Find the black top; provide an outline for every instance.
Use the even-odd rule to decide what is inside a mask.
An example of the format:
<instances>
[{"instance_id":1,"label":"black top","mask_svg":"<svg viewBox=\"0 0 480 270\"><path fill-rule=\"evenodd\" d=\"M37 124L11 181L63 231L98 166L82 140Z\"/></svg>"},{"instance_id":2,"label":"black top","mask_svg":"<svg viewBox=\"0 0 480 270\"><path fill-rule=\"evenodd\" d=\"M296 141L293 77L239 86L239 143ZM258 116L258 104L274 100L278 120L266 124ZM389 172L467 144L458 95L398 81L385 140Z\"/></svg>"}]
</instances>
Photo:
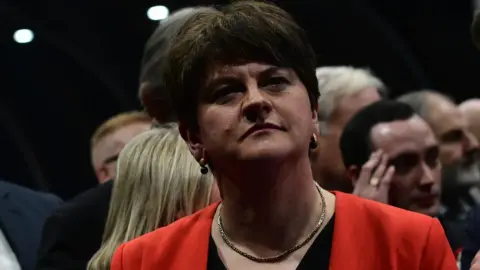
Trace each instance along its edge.
<instances>
[{"instance_id":1,"label":"black top","mask_svg":"<svg viewBox=\"0 0 480 270\"><path fill-rule=\"evenodd\" d=\"M36 270L85 270L90 259L101 246L102 237L108 213L110 200L113 186L113 181L108 181L102 185L92 188L77 196L69 202L58 208L53 215L48 218L44 227L42 239L38 252L38 260Z\"/></svg>"},{"instance_id":2,"label":"black top","mask_svg":"<svg viewBox=\"0 0 480 270\"><path fill-rule=\"evenodd\" d=\"M297 269L298 270L325 269L329 269L330 257L332 246L334 224L334 220L335 216L333 216L320 234L315 240L301 261ZM208 253L207 270L226 270L226 268L219 257L217 249L212 237L210 237Z\"/></svg>"}]
</instances>

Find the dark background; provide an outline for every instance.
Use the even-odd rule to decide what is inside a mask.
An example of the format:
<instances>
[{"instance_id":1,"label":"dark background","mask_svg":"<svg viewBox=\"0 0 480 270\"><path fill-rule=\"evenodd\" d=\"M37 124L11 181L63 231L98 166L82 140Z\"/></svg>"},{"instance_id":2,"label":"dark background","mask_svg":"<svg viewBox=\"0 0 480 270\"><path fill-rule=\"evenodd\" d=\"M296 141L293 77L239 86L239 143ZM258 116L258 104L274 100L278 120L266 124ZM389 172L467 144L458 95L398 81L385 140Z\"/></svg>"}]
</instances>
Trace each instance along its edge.
<instances>
[{"instance_id":1,"label":"dark background","mask_svg":"<svg viewBox=\"0 0 480 270\"><path fill-rule=\"evenodd\" d=\"M162 4L172 11L189 5L225 3L229 1L185 1L65 0L36 1L32 0L0 0L0 178L39 190L49 190L66 199L96 184L90 164L89 139L93 131L102 121L118 112L140 108L137 97L138 69L144 43L157 24L147 19L146 12L151 5ZM308 32L318 55L319 65L350 65L369 68L386 82L395 96L407 91L429 87L449 94L459 101L477 95L477 79L480 75L480 55L471 43L469 31L473 10L469 0L319 0L305 1L274 1L289 11ZM11 37L18 28L31 28L35 34L34 42L27 44L16 44Z\"/></svg>"}]
</instances>

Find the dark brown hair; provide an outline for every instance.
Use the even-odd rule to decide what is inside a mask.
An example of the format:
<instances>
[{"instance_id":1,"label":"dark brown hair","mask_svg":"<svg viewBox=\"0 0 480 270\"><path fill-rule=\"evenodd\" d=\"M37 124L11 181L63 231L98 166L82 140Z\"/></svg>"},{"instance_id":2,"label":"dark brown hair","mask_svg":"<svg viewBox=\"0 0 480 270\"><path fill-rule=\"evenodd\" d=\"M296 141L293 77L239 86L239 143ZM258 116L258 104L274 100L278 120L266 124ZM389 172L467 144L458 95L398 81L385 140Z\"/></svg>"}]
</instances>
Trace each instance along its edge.
<instances>
[{"instance_id":1,"label":"dark brown hair","mask_svg":"<svg viewBox=\"0 0 480 270\"><path fill-rule=\"evenodd\" d=\"M297 25L289 14L275 5L263 2L253 1L239 1L219 9L197 13L188 20L179 31L171 47L168 57L168 64L165 76L165 84L167 89L171 91L174 105L180 121L192 128L197 128L197 117L198 95L209 79L213 68L223 65L240 64L254 62L269 64L281 67L292 68L307 89L312 109L316 107L319 94L317 80L315 74L316 63L314 52L309 43L305 31Z\"/></svg>"}]
</instances>

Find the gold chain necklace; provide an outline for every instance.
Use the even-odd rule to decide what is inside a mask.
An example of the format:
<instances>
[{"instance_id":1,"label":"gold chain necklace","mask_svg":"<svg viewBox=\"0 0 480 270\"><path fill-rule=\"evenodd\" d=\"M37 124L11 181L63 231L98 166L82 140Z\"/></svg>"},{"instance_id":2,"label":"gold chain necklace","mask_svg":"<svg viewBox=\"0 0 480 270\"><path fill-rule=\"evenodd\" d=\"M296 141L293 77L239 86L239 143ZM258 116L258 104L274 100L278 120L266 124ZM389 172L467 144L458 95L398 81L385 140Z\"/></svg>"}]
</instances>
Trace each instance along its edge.
<instances>
[{"instance_id":1,"label":"gold chain necklace","mask_svg":"<svg viewBox=\"0 0 480 270\"><path fill-rule=\"evenodd\" d=\"M325 199L320 187L316 182L315 184L317 189L320 195L322 203L322 210L320 218L316 226L305 240L298 244L277 255L268 257L257 257L249 254L241 250L234 245L230 240L224 231L223 224L221 216L221 209L222 205L220 205L219 214L217 220L218 227L223 240L231 249L242 256L247 258L252 261L260 263L270 263L277 262L282 260L294 252L306 245L317 233L322 226L326 215L326 208Z\"/></svg>"}]
</instances>

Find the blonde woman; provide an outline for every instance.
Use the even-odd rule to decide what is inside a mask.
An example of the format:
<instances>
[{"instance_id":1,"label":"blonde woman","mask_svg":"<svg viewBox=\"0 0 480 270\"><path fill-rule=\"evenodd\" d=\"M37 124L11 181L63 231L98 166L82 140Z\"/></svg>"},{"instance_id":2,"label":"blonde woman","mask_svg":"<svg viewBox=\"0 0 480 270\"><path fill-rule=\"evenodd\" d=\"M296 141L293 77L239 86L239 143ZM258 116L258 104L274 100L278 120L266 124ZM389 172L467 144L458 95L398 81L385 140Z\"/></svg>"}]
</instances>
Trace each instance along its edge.
<instances>
[{"instance_id":1,"label":"blonde woman","mask_svg":"<svg viewBox=\"0 0 480 270\"><path fill-rule=\"evenodd\" d=\"M186 144L179 135L178 128L174 123L151 130L142 134L133 139L121 152L118 159L117 176L114 184L108 217L101 247L97 253L93 256L88 265L88 270L105 270L110 269L110 260L116 248L121 244L158 228L169 224L179 218L193 213L206 206L212 201L219 199L217 192L211 190L216 188L212 174L200 174L198 163L190 153Z\"/></svg>"}]
</instances>

